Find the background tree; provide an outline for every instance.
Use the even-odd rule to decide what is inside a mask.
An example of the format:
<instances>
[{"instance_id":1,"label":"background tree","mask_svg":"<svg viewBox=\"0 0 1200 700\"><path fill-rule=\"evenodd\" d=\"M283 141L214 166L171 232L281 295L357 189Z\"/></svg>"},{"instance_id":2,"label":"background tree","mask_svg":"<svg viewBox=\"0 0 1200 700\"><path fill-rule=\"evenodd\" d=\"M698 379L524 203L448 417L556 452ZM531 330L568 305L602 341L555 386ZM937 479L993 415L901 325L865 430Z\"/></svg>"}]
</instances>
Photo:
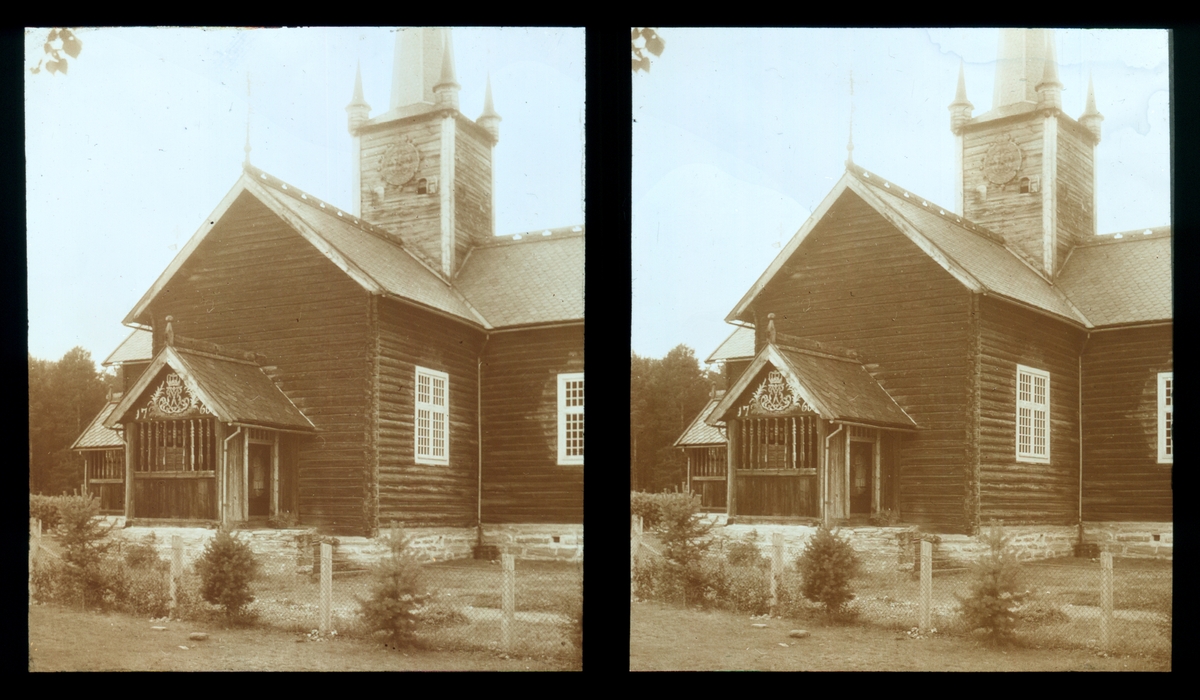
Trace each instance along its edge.
<instances>
[{"instance_id":1,"label":"background tree","mask_svg":"<svg viewBox=\"0 0 1200 700\"><path fill-rule=\"evenodd\" d=\"M30 493L60 494L80 487L83 480L83 458L69 448L105 403L110 375L98 372L89 352L76 346L56 362L38 359L29 354L29 425Z\"/></svg>"},{"instance_id":2,"label":"background tree","mask_svg":"<svg viewBox=\"0 0 1200 700\"><path fill-rule=\"evenodd\" d=\"M680 344L661 359L640 357L634 353L631 357L631 489L655 492L679 486L685 477L686 460L680 449L673 447L674 443L707 402L712 386L710 374L702 369L691 348Z\"/></svg>"},{"instance_id":3,"label":"background tree","mask_svg":"<svg viewBox=\"0 0 1200 700\"><path fill-rule=\"evenodd\" d=\"M653 28L643 27L634 27L631 33L632 70L636 72L640 70L648 72L650 68L650 59L647 53L657 57L661 55L666 44Z\"/></svg>"},{"instance_id":4,"label":"background tree","mask_svg":"<svg viewBox=\"0 0 1200 700\"><path fill-rule=\"evenodd\" d=\"M60 72L65 75L68 71L68 62L64 53L71 58L77 58L82 49L82 43L68 28L51 28L48 33L43 47L47 57L39 61L38 64L30 69L33 74L39 73L44 63L47 70L52 74Z\"/></svg>"}]
</instances>

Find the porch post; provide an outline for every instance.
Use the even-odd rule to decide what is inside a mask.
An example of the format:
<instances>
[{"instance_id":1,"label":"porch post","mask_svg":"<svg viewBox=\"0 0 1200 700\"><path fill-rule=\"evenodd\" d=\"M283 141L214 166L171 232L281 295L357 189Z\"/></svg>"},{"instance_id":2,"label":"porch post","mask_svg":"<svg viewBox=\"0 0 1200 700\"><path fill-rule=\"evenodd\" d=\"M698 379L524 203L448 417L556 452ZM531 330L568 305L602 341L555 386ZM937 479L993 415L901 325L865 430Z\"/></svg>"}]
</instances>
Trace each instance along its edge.
<instances>
[{"instance_id":1,"label":"porch post","mask_svg":"<svg viewBox=\"0 0 1200 700\"><path fill-rule=\"evenodd\" d=\"M881 483L881 454L882 442L881 438L882 430L875 430L875 437L874 462L873 469L874 471L872 501L872 514L878 514L881 509L881 494L882 490Z\"/></svg>"},{"instance_id":2,"label":"porch post","mask_svg":"<svg viewBox=\"0 0 1200 700\"><path fill-rule=\"evenodd\" d=\"M818 490L818 500L819 508L818 517L827 528L829 523L828 516L828 460L826 446L826 439L827 429L825 421L819 418L814 418L817 428L817 440L816 444L817 450Z\"/></svg>"},{"instance_id":3,"label":"porch post","mask_svg":"<svg viewBox=\"0 0 1200 700\"><path fill-rule=\"evenodd\" d=\"M271 516L278 516L279 512L279 471L280 463L279 452L280 432L274 432L274 438L272 448L272 475L271 479L272 487L270 510Z\"/></svg>"},{"instance_id":4,"label":"porch post","mask_svg":"<svg viewBox=\"0 0 1200 700\"><path fill-rule=\"evenodd\" d=\"M741 427L740 420L732 419L727 422L727 504L727 520L732 519L736 513L736 481L735 477L736 457L740 448L739 432Z\"/></svg>"},{"instance_id":5,"label":"porch post","mask_svg":"<svg viewBox=\"0 0 1200 700\"><path fill-rule=\"evenodd\" d=\"M124 425L125 459L125 486L124 513L127 523L133 516L133 485L135 466L135 453L138 448L136 437L137 432L135 423L128 423Z\"/></svg>"}]
</instances>

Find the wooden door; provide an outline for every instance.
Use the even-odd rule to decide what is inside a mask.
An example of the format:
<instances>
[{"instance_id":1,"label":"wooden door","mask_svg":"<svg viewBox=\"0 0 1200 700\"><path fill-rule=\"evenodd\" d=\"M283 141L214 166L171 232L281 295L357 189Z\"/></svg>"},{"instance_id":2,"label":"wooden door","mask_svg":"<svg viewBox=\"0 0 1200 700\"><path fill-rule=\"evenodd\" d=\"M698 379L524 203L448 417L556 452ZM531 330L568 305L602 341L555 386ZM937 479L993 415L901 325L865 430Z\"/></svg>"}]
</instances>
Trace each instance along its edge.
<instances>
[{"instance_id":1,"label":"wooden door","mask_svg":"<svg viewBox=\"0 0 1200 700\"><path fill-rule=\"evenodd\" d=\"M270 516L270 510L272 489L272 445L251 443L249 447L248 496L248 515L252 517L257 516Z\"/></svg>"},{"instance_id":2,"label":"wooden door","mask_svg":"<svg viewBox=\"0 0 1200 700\"><path fill-rule=\"evenodd\" d=\"M874 491L874 474L875 468L874 450L875 446L874 442L850 440L850 514L872 514L872 498Z\"/></svg>"}]
</instances>

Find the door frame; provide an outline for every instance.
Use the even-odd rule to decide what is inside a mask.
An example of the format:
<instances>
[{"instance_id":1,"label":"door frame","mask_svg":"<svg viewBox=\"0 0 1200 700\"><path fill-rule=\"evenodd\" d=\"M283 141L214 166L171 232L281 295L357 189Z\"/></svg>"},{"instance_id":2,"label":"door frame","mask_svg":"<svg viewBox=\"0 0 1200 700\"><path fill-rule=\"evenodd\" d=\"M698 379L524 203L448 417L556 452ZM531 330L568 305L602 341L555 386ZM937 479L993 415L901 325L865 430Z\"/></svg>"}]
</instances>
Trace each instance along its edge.
<instances>
[{"instance_id":1,"label":"door frame","mask_svg":"<svg viewBox=\"0 0 1200 700\"><path fill-rule=\"evenodd\" d=\"M267 447L270 461L268 476L270 480L268 508L268 517L278 515L278 474L279 466L278 433L272 430L271 439L251 438L248 430L244 442L243 477L243 507L242 520L247 520L251 517L249 513L249 503L251 496L249 477L249 453L251 445L263 446Z\"/></svg>"},{"instance_id":2,"label":"door frame","mask_svg":"<svg viewBox=\"0 0 1200 700\"><path fill-rule=\"evenodd\" d=\"M871 479L870 490L870 503L867 515L873 515L878 512L879 494L880 460L879 449L879 433L876 429L872 437L854 436L849 436L846 452L846 511L847 516L864 514L852 512L851 452L854 443L865 443L871 446L871 463L868 468Z\"/></svg>"}]
</instances>

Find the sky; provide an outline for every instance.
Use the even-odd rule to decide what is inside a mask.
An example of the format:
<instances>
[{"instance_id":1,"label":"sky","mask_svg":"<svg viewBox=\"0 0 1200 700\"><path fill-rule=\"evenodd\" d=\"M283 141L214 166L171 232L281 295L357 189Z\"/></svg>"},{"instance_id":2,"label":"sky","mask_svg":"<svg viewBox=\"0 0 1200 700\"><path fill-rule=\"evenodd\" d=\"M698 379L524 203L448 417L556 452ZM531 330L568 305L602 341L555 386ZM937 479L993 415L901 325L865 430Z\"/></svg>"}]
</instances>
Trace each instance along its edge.
<instances>
[{"instance_id":1,"label":"sky","mask_svg":"<svg viewBox=\"0 0 1200 700\"><path fill-rule=\"evenodd\" d=\"M74 346L83 346L98 364L131 332L120 323L237 181L242 171L248 119L251 164L335 206L351 211L351 143L345 108L352 98L356 62L361 61L364 95L374 117L389 109L395 32L385 28L285 29L77 29L83 48L66 75L29 71L44 55L45 29L27 29L25 55L26 186L29 299L29 353L41 359L57 359ZM490 73L495 109L503 119L495 152L496 233L508 234L584 223L584 32L580 29L456 29L452 31L461 111L472 120L482 113L486 79Z\"/></svg>"},{"instance_id":2,"label":"sky","mask_svg":"<svg viewBox=\"0 0 1200 700\"><path fill-rule=\"evenodd\" d=\"M658 358L679 344L688 345L702 361L734 330L723 320L844 174L851 121L853 125L854 163L952 210L954 206L953 143L948 106L954 97L960 63L964 68L967 94L977 117L991 108L998 40L997 30L946 29L850 30L663 29L658 31L666 47L647 72L633 74L632 253L632 352ZM1055 36L1064 112L1076 119L1084 110L1089 72L1093 75L1097 109L1105 116L1098 148L1098 228L1101 235L1171 223L1168 32L1152 30L1056 30Z\"/></svg>"}]
</instances>

